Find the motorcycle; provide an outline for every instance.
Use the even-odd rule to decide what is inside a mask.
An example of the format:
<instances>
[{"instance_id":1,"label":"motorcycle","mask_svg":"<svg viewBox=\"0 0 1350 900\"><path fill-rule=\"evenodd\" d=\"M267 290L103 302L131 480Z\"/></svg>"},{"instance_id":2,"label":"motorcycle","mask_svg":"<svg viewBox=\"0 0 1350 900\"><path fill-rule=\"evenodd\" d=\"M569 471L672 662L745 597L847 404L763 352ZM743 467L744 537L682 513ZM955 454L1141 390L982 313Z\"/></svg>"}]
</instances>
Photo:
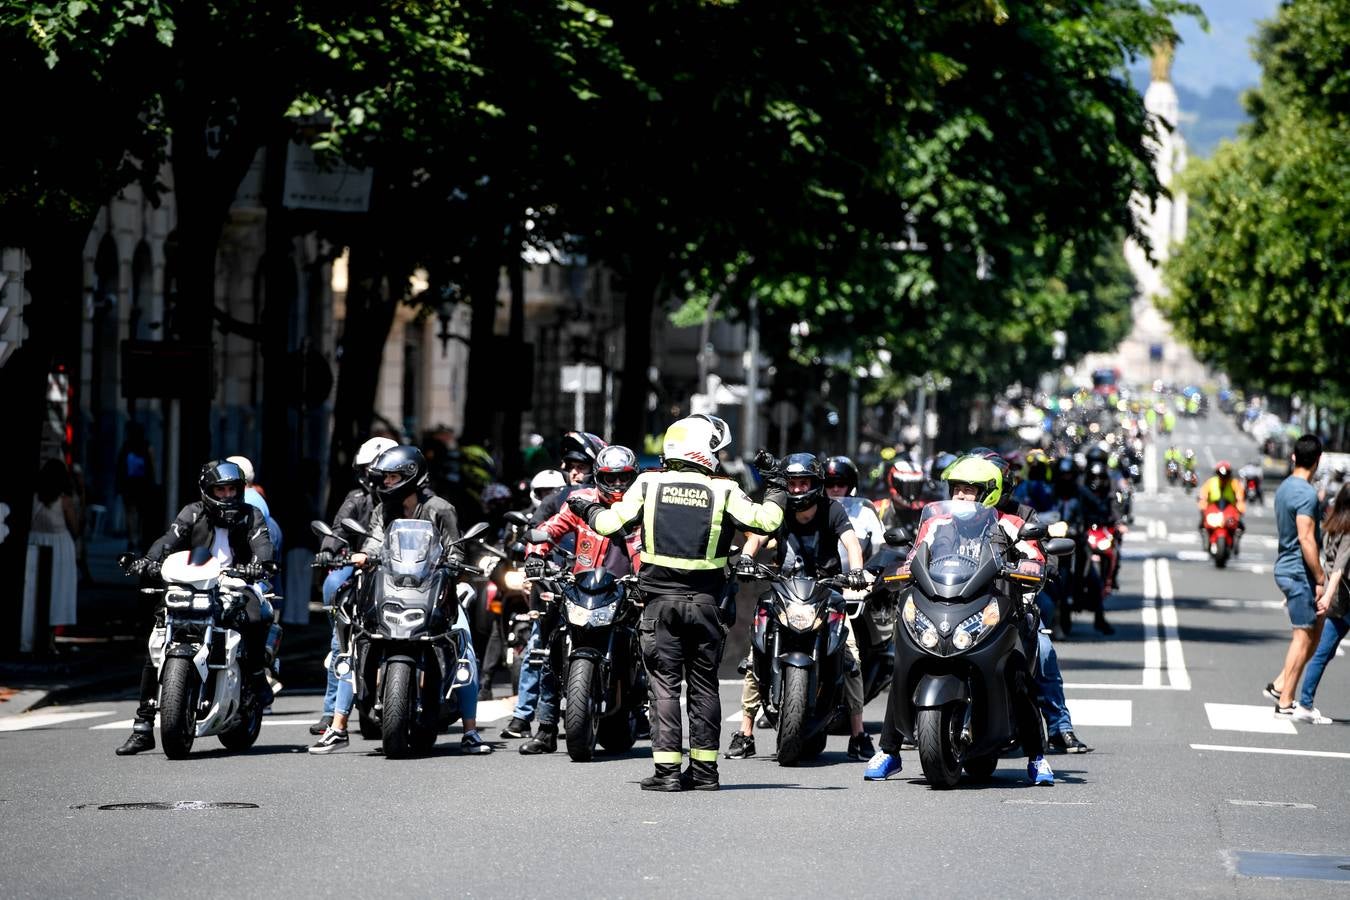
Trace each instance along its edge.
<instances>
[{"instance_id":1,"label":"motorcycle","mask_svg":"<svg viewBox=\"0 0 1350 900\"><path fill-rule=\"evenodd\" d=\"M503 667L507 668L512 689L518 683L520 656L528 640L530 631L530 595L524 572L526 549L523 536L529 527L528 519L517 510L505 514L507 529L500 547L481 540L475 542L475 554L481 553L476 566L486 574L473 581L476 595L466 609L472 628L475 650L481 664L484 692L489 693L493 673Z\"/></svg>"},{"instance_id":2,"label":"motorcycle","mask_svg":"<svg viewBox=\"0 0 1350 900\"><path fill-rule=\"evenodd\" d=\"M1261 480L1258 476L1252 475L1245 479L1244 493L1245 499L1249 503L1254 502L1259 503L1263 502L1261 487Z\"/></svg>"},{"instance_id":3,"label":"motorcycle","mask_svg":"<svg viewBox=\"0 0 1350 900\"><path fill-rule=\"evenodd\" d=\"M765 714L777 729L777 756L780 766L795 766L799 761L817 758L825 749L830 725L842 698L844 680L850 668L845 641L846 603L837 588L843 586L843 577L816 579L797 572L783 573L758 564L737 570L737 577L746 580L762 578L769 582L767 591L759 597L751 628L753 672L759 683Z\"/></svg>"},{"instance_id":4,"label":"motorcycle","mask_svg":"<svg viewBox=\"0 0 1350 900\"><path fill-rule=\"evenodd\" d=\"M1241 517L1235 505L1222 501L1208 504L1204 517L1208 551L1216 568L1224 568L1234 548Z\"/></svg>"},{"instance_id":5,"label":"motorcycle","mask_svg":"<svg viewBox=\"0 0 1350 900\"><path fill-rule=\"evenodd\" d=\"M1176 485L1180 475L1181 466L1174 460L1168 460L1165 467L1166 477L1169 484Z\"/></svg>"},{"instance_id":6,"label":"motorcycle","mask_svg":"<svg viewBox=\"0 0 1350 900\"><path fill-rule=\"evenodd\" d=\"M206 548L173 553L157 567L164 588L142 588L143 593L163 595L163 624L153 628L148 646L150 658L158 670L161 741L167 758L187 759L197 738L216 736L226 749L239 752L253 746L259 734L263 710L262 700L253 694L242 664L245 606L255 589L237 569L223 566ZM265 666L272 668L280 641L281 626L272 624L265 646ZM270 595L261 596L264 618L271 617ZM118 561L125 570L135 558L133 554L123 554ZM277 566L264 562L265 578L276 574Z\"/></svg>"},{"instance_id":7,"label":"motorcycle","mask_svg":"<svg viewBox=\"0 0 1350 900\"><path fill-rule=\"evenodd\" d=\"M466 563L456 550L486 529L485 522L473 526L444 552L434 525L424 520L397 519L388 525L377 568L364 582L365 595L352 599L357 608L353 620L351 664L355 666L357 703L363 735L377 726L386 758L400 758L430 750L440 732L453 722L453 709L448 703L457 688L472 680L472 647L455 584L460 574L482 574L481 570ZM361 524L349 519L342 524L354 534L369 536Z\"/></svg>"},{"instance_id":8,"label":"motorcycle","mask_svg":"<svg viewBox=\"0 0 1350 900\"><path fill-rule=\"evenodd\" d=\"M1184 471L1182 478L1184 489L1188 493L1198 487L1198 479L1194 469L1188 469Z\"/></svg>"},{"instance_id":9,"label":"motorcycle","mask_svg":"<svg viewBox=\"0 0 1350 900\"><path fill-rule=\"evenodd\" d=\"M934 788L952 788L959 782L962 771L979 780L992 775L1003 752L1019 742L1015 705L1030 693L1036 662L1036 638L1023 627L1029 612L1024 596L1037 594L1045 582L1045 566L1036 559L1019 559L994 545L1000 529L995 511L963 500L931 504L925 511L912 556L882 577L888 586L904 595L901 617L904 627L897 630L897 684L904 684L904 694L891 697L900 733L917 745L924 776ZM1045 541L1044 550L1055 556L1074 552L1074 542L1064 537ZM1042 524L1023 525L1018 540L1044 540L1047 532Z\"/></svg>"},{"instance_id":10,"label":"motorcycle","mask_svg":"<svg viewBox=\"0 0 1350 900\"><path fill-rule=\"evenodd\" d=\"M1102 587L1103 598L1109 595L1117 563L1118 550L1116 533L1110 526L1090 522L1087 533L1087 542L1091 555L1091 564L1096 567L1097 575Z\"/></svg>"},{"instance_id":11,"label":"motorcycle","mask_svg":"<svg viewBox=\"0 0 1350 900\"><path fill-rule=\"evenodd\" d=\"M894 527L884 533L885 545L872 555L863 567L874 576L873 584L862 599L853 599L846 593L846 609L861 658L858 662L861 670L865 702L870 702L890 685L895 661L894 638L898 610L893 593L885 589L881 576L885 570L901 561L908 552L912 535L903 527Z\"/></svg>"},{"instance_id":12,"label":"motorcycle","mask_svg":"<svg viewBox=\"0 0 1350 900\"><path fill-rule=\"evenodd\" d=\"M547 577L556 590L555 601L561 604L558 626L550 637L547 662L561 687L564 734L569 757L581 763L593 759L597 743L609 752L621 753L630 749L637 739L642 711L648 695L648 684L636 633L641 610L634 587L638 577L629 575L617 578L604 568L574 573L568 570L556 570Z\"/></svg>"}]
</instances>

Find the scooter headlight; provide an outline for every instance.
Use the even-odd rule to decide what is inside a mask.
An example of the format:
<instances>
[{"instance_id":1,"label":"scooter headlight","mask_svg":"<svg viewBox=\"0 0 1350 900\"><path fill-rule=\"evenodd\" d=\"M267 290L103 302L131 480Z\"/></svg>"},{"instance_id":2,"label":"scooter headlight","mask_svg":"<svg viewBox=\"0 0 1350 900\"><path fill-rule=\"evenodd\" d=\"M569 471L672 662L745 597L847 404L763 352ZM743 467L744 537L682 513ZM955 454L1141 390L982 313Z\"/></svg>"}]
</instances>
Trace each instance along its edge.
<instances>
[{"instance_id":1,"label":"scooter headlight","mask_svg":"<svg viewBox=\"0 0 1350 900\"><path fill-rule=\"evenodd\" d=\"M1219 528L1224 526L1225 522L1223 513L1219 511L1214 511L1207 514L1205 518L1206 524L1211 528Z\"/></svg>"},{"instance_id":2,"label":"scooter headlight","mask_svg":"<svg viewBox=\"0 0 1350 900\"><path fill-rule=\"evenodd\" d=\"M952 641L955 648L963 651L972 646L985 636L991 629L999 623L1001 616L997 599L991 599L982 612L971 616L959 624L953 637Z\"/></svg>"},{"instance_id":3,"label":"scooter headlight","mask_svg":"<svg viewBox=\"0 0 1350 900\"><path fill-rule=\"evenodd\" d=\"M939 641L937 631L930 620L922 613L918 611L912 598L908 598L902 611L902 619L912 637L925 649L934 649Z\"/></svg>"},{"instance_id":4,"label":"scooter headlight","mask_svg":"<svg viewBox=\"0 0 1350 900\"><path fill-rule=\"evenodd\" d=\"M781 609L779 616L781 622L794 630L801 631L808 630L816 621L818 612L817 607L808 603L793 600Z\"/></svg>"}]
</instances>

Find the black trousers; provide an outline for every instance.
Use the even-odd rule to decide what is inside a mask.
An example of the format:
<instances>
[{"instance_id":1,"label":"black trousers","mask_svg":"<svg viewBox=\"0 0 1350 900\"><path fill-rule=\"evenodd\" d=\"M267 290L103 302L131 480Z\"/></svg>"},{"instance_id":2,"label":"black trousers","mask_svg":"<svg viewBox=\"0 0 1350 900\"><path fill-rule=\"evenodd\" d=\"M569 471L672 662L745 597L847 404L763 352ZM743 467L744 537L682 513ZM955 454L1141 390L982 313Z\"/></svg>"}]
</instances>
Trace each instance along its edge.
<instances>
[{"instance_id":1,"label":"black trousers","mask_svg":"<svg viewBox=\"0 0 1350 900\"><path fill-rule=\"evenodd\" d=\"M249 590L249 598L244 607L245 622L241 626L241 636L246 658L240 662L245 676L262 669L264 665L267 634L271 624L271 617L263 618L260 599ZM159 688L157 668L148 653L142 671L139 703L136 714L137 723L153 723L157 710L157 701ZM155 625L162 623L164 613L162 607L155 616Z\"/></svg>"},{"instance_id":2,"label":"black trousers","mask_svg":"<svg viewBox=\"0 0 1350 900\"><path fill-rule=\"evenodd\" d=\"M682 682L687 684L690 756L692 761L715 764L720 740L721 718L718 671L725 643L726 630L719 620L718 598L708 594L649 594L639 627L640 645L654 694L651 733L654 762L659 765L679 764L681 760L682 720L679 702Z\"/></svg>"}]
</instances>

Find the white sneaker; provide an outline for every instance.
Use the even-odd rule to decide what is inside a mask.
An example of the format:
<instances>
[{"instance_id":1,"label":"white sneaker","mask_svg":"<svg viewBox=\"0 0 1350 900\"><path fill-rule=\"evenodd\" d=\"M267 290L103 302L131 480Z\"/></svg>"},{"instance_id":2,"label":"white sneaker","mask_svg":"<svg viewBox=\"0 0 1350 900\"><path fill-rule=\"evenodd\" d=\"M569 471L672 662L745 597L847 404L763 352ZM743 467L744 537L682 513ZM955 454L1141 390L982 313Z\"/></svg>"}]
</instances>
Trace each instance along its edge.
<instances>
[{"instance_id":1,"label":"white sneaker","mask_svg":"<svg viewBox=\"0 0 1350 900\"><path fill-rule=\"evenodd\" d=\"M1314 724L1325 725L1334 723L1332 719L1321 714L1319 710L1315 708L1310 709L1300 705L1296 705L1292 714L1292 718L1296 721Z\"/></svg>"}]
</instances>

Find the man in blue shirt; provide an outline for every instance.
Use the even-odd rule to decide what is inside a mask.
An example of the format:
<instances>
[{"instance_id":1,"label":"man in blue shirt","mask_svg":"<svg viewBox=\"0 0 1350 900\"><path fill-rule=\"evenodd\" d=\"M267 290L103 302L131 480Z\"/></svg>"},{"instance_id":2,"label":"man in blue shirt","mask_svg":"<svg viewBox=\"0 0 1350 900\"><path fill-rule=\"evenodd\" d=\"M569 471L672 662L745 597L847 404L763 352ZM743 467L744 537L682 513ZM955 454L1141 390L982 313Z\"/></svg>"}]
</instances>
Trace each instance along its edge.
<instances>
[{"instance_id":1,"label":"man in blue shirt","mask_svg":"<svg viewBox=\"0 0 1350 900\"><path fill-rule=\"evenodd\" d=\"M1294 697L1304 670L1319 640L1325 618L1318 605L1325 578L1319 556L1320 532L1318 495L1311 483L1322 453L1321 441L1314 435L1305 433L1295 444L1293 455L1293 470L1280 486L1275 497L1275 515L1278 531L1278 548L1274 571L1275 581L1285 596L1287 610L1293 631L1282 672L1265 687L1265 694L1276 702L1275 715L1284 717L1291 716L1294 710Z\"/></svg>"}]
</instances>

